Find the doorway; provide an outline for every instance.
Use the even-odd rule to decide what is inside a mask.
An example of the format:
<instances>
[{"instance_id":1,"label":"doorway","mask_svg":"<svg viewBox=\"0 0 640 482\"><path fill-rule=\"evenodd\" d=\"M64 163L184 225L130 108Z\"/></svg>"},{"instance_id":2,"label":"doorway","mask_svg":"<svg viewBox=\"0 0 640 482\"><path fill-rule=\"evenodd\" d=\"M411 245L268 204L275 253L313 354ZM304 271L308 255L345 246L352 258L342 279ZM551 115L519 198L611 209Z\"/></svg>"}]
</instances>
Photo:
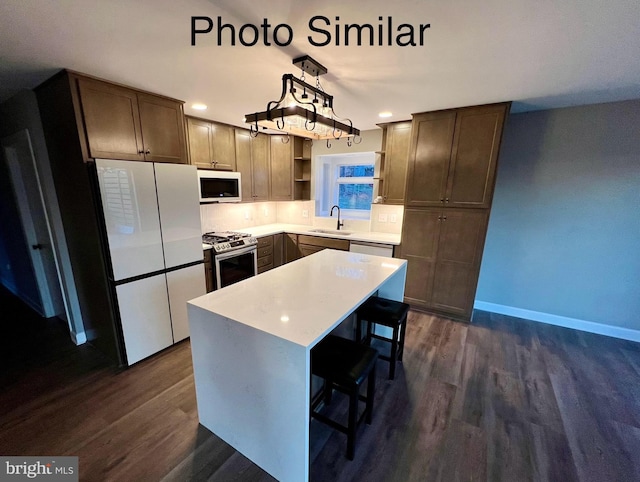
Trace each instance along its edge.
<instances>
[{"instance_id":1,"label":"doorway","mask_svg":"<svg viewBox=\"0 0 640 482\"><path fill-rule=\"evenodd\" d=\"M45 207L41 184L38 173L31 141L28 130L24 129L1 140L2 153L9 173L20 224L12 228L22 229L38 292L28 300L34 309L45 318L56 316L68 320L67 309L62 293L60 273L55 254L52 234L48 217Z\"/></svg>"}]
</instances>

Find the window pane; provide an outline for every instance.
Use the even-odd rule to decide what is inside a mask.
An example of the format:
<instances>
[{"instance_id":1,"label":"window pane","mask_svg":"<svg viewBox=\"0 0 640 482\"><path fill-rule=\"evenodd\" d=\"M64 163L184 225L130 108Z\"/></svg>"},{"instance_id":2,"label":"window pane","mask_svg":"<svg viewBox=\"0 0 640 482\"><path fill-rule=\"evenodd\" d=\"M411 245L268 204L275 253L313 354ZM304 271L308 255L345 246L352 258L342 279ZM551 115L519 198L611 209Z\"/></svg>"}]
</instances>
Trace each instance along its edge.
<instances>
[{"instance_id":1,"label":"window pane","mask_svg":"<svg viewBox=\"0 0 640 482\"><path fill-rule=\"evenodd\" d=\"M373 184L339 184L339 195L338 204L341 209L355 209L370 210L371 206L373 190Z\"/></svg>"},{"instance_id":2,"label":"window pane","mask_svg":"<svg viewBox=\"0 0 640 482\"><path fill-rule=\"evenodd\" d=\"M339 167L339 177L373 177L374 173L374 165L343 165Z\"/></svg>"}]
</instances>

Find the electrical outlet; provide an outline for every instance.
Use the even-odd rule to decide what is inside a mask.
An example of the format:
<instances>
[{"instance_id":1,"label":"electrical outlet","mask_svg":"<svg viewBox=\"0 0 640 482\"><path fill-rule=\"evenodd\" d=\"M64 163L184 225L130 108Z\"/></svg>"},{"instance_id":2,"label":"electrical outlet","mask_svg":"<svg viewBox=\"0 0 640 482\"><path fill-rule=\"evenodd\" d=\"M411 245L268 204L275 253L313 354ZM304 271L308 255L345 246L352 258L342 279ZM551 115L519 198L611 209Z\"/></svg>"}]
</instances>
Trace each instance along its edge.
<instances>
[{"instance_id":1,"label":"electrical outlet","mask_svg":"<svg viewBox=\"0 0 640 482\"><path fill-rule=\"evenodd\" d=\"M263 211L264 212L264 216L267 217L268 215L268 208L265 207Z\"/></svg>"},{"instance_id":2,"label":"electrical outlet","mask_svg":"<svg viewBox=\"0 0 640 482\"><path fill-rule=\"evenodd\" d=\"M387 214L381 214L383 213L379 214L378 221L381 223L386 223L388 218Z\"/></svg>"},{"instance_id":3,"label":"electrical outlet","mask_svg":"<svg viewBox=\"0 0 640 482\"><path fill-rule=\"evenodd\" d=\"M308 210L306 209L305 208L302 212L302 217L304 218L308 218Z\"/></svg>"},{"instance_id":4,"label":"electrical outlet","mask_svg":"<svg viewBox=\"0 0 640 482\"><path fill-rule=\"evenodd\" d=\"M397 215L395 214L391 214L390 217L390 223L396 223L397 221Z\"/></svg>"},{"instance_id":5,"label":"electrical outlet","mask_svg":"<svg viewBox=\"0 0 640 482\"><path fill-rule=\"evenodd\" d=\"M248 220L249 218L249 211L245 210L244 215L245 220Z\"/></svg>"}]
</instances>

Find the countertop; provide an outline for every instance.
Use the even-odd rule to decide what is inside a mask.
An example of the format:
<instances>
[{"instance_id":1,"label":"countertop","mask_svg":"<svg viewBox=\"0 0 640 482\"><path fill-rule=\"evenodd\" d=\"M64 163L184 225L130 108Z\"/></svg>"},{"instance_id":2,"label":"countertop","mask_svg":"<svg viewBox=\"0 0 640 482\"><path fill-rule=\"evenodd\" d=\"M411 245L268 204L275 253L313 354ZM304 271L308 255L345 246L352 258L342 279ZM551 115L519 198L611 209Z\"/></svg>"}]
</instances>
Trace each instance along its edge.
<instances>
[{"instance_id":1,"label":"countertop","mask_svg":"<svg viewBox=\"0 0 640 482\"><path fill-rule=\"evenodd\" d=\"M319 252L189 301L189 303L208 311L310 349L319 340L338 322L343 319L372 294L388 279L406 268L406 260L328 249Z\"/></svg>"},{"instance_id":2,"label":"countertop","mask_svg":"<svg viewBox=\"0 0 640 482\"><path fill-rule=\"evenodd\" d=\"M395 234L375 232L365 232L344 230L352 234L347 235L341 234L334 234L313 232L316 229L324 229L317 226L275 223L277 224L271 224L240 229L234 231L250 234L257 237L271 235L281 233L290 233L348 240L392 245L400 245L401 234Z\"/></svg>"}]
</instances>

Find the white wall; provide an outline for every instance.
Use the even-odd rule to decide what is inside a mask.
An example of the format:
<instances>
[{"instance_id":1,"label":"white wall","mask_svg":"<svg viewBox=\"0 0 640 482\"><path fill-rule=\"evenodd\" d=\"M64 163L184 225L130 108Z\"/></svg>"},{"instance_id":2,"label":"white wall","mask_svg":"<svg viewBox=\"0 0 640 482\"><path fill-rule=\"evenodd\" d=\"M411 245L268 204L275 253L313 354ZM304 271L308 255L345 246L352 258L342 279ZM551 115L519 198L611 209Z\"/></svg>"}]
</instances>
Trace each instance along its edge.
<instances>
[{"instance_id":1,"label":"white wall","mask_svg":"<svg viewBox=\"0 0 640 482\"><path fill-rule=\"evenodd\" d=\"M499 163L496 187L476 298L476 307L627 338L640 339L640 273L640 100L510 115L508 120Z\"/></svg>"}]
</instances>

